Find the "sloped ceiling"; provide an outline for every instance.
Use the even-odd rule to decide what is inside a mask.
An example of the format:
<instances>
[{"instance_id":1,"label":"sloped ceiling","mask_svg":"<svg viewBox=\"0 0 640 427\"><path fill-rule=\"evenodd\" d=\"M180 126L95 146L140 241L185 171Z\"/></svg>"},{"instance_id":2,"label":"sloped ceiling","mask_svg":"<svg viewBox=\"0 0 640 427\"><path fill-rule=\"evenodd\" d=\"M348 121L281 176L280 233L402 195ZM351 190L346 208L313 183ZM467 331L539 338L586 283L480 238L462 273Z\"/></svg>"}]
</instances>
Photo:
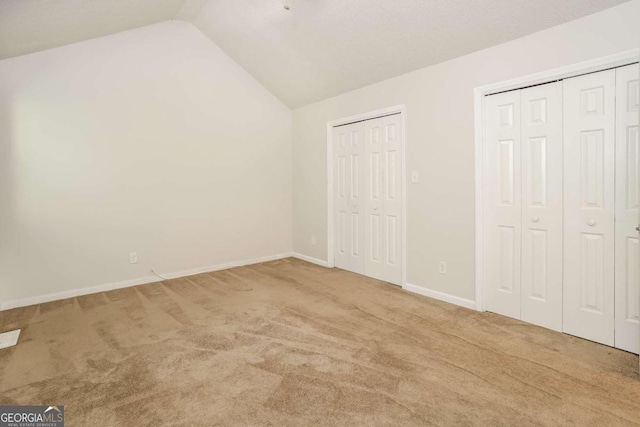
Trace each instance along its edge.
<instances>
[{"instance_id":1,"label":"sloped ceiling","mask_svg":"<svg viewBox=\"0 0 640 427\"><path fill-rule=\"evenodd\" d=\"M184 5L185 0L0 0L0 59L21 55L110 34L167 20L174 18Z\"/></svg>"},{"instance_id":2,"label":"sloped ceiling","mask_svg":"<svg viewBox=\"0 0 640 427\"><path fill-rule=\"evenodd\" d=\"M627 0L173 0L0 0L0 58L6 58L105 35L174 18L190 21L237 62L290 107L295 108L395 76L533 33L623 3Z\"/></svg>"},{"instance_id":3,"label":"sloped ceiling","mask_svg":"<svg viewBox=\"0 0 640 427\"><path fill-rule=\"evenodd\" d=\"M261 0L207 1L189 0L182 17L189 20L290 107L295 108L389 78L533 33L620 4L626 0ZM283 4L289 4L290 10L285 10Z\"/></svg>"}]
</instances>

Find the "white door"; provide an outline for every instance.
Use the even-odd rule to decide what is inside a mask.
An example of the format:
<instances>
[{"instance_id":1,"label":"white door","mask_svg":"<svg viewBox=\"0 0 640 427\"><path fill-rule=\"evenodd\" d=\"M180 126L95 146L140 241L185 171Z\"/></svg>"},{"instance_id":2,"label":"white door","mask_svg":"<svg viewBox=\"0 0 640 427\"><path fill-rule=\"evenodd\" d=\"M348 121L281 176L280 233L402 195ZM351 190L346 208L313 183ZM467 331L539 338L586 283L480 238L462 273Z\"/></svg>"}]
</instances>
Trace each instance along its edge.
<instances>
[{"instance_id":1,"label":"white door","mask_svg":"<svg viewBox=\"0 0 640 427\"><path fill-rule=\"evenodd\" d=\"M640 301L638 263L640 257L638 233L635 228L638 224L639 171L640 139L638 121L640 92L639 85L639 68L637 64L616 69L616 175L615 278L615 347L636 353L640 353Z\"/></svg>"},{"instance_id":2,"label":"white door","mask_svg":"<svg viewBox=\"0 0 640 427\"><path fill-rule=\"evenodd\" d=\"M562 321L563 197L563 185L562 94L562 82L555 82L521 90L522 201L522 209L521 320L559 331L562 331Z\"/></svg>"},{"instance_id":3,"label":"white door","mask_svg":"<svg viewBox=\"0 0 640 427\"><path fill-rule=\"evenodd\" d=\"M364 135L362 123L353 124L334 128L334 198L335 214L334 219L336 240L335 261L336 267L359 273L364 274L364 208L364 182L362 178L364 154Z\"/></svg>"},{"instance_id":4,"label":"white door","mask_svg":"<svg viewBox=\"0 0 640 427\"><path fill-rule=\"evenodd\" d=\"M382 117L383 133L383 157L384 161L383 178L384 212L383 223L383 243L384 253L383 257L384 267L384 280L401 286L402 266L401 258L402 254L402 179L402 149L401 114Z\"/></svg>"},{"instance_id":5,"label":"white door","mask_svg":"<svg viewBox=\"0 0 640 427\"><path fill-rule=\"evenodd\" d=\"M520 91L512 91L485 97L485 104L485 215L486 220L485 229L485 294L487 310L519 319L520 315L521 241L521 198Z\"/></svg>"},{"instance_id":6,"label":"white door","mask_svg":"<svg viewBox=\"0 0 640 427\"><path fill-rule=\"evenodd\" d=\"M365 195L366 199L365 218L365 275L384 281L384 263L383 258L384 252L383 231L384 197L383 190L384 169L383 124L382 118L363 121L365 138L365 155L367 165L365 179Z\"/></svg>"},{"instance_id":7,"label":"white door","mask_svg":"<svg viewBox=\"0 0 640 427\"><path fill-rule=\"evenodd\" d=\"M401 115L395 114L388 116L334 128L334 160L335 246L335 266L399 285L402 281L402 159L403 141Z\"/></svg>"},{"instance_id":8,"label":"white door","mask_svg":"<svg viewBox=\"0 0 640 427\"><path fill-rule=\"evenodd\" d=\"M614 345L614 275L615 131L615 69L563 80L564 121L564 259L563 332L612 346Z\"/></svg>"}]
</instances>

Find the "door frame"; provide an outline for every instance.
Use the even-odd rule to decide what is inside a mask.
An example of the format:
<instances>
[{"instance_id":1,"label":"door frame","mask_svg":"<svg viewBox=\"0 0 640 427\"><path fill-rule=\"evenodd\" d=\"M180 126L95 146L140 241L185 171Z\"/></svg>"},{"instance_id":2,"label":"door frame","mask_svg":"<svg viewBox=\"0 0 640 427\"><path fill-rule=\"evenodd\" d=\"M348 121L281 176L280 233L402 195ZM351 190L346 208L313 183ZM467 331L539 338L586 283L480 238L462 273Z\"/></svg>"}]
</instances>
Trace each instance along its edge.
<instances>
[{"instance_id":1,"label":"door frame","mask_svg":"<svg viewBox=\"0 0 640 427\"><path fill-rule=\"evenodd\" d=\"M329 268L335 268L334 235L334 217L333 213L334 205L333 144L333 128L337 126L349 124L355 122L373 119L383 116L400 113L401 119L401 133L402 137L401 146L402 153L401 158L401 211L402 226L401 229L401 251L402 261L400 286L404 286L406 282L407 258L407 225L406 170L406 106L404 104L358 114L333 120L327 121L326 127L327 137L327 245L327 262Z\"/></svg>"},{"instance_id":2,"label":"door frame","mask_svg":"<svg viewBox=\"0 0 640 427\"><path fill-rule=\"evenodd\" d=\"M640 57L640 49L631 49L613 55L577 63L521 77L474 88L474 130L475 152L475 225L476 229L475 240L475 277L476 311L485 311L484 260L484 183L485 179L484 168L484 96L507 91L525 88L531 86L548 83L568 78L632 64L638 62Z\"/></svg>"}]
</instances>

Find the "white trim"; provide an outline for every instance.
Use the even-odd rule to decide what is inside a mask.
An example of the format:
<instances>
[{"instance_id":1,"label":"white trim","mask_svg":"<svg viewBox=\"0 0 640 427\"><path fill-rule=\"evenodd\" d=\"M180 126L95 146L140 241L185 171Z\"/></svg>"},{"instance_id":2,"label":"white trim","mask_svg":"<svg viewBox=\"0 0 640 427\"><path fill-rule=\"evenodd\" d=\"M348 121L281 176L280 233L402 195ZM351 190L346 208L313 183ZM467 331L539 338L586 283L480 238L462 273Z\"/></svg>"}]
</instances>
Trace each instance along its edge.
<instances>
[{"instance_id":1,"label":"white trim","mask_svg":"<svg viewBox=\"0 0 640 427\"><path fill-rule=\"evenodd\" d=\"M59 300L124 288L161 281L157 276L146 276L140 278L77 289L25 298L7 301L0 303L0 311ZM160 275L168 279L183 277L202 273L215 271L265 262L291 257L292 253L279 254L220 264L170 273L165 273L159 272Z\"/></svg>"},{"instance_id":2,"label":"white trim","mask_svg":"<svg viewBox=\"0 0 640 427\"><path fill-rule=\"evenodd\" d=\"M334 226L333 209L333 194L334 190L333 179L333 130L334 124L329 121L326 126L327 138L327 157L326 161L327 167L327 265L330 269L335 267L334 247L334 237L333 230Z\"/></svg>"},{"instance_id":3,"label":"white trim","mask_svg":"<svg viewBox=\"0 0 640 427\"><path fill-rule=\"evenodd\" d=\"M325 267L328 267L328 262L323 260L322 260L302 254L293 252L292 257L302 260Z\"/></svg>"},{"instance_id":4,"label":"white trim","mask_svg":"<svg viewBox=\"0 0 640 427\"><path fill-rule=\"evenodd\" d=\"M474 105L475 173L475 287L476 309L479 311L485 311L484 296L484 198L483 194L484 190L484 169L483 165L484 159L484 128L483 124L484 110L483 94L476 88L474 91Z\"/></svg>"},{"instance_id":5,"label":"white trim","mask_svg":"<svg viewBox=\"0 0 640 427\"><path fill-rule=\"evenodd\" d=\"M484 130L483 126L484 120L484 106L483 97L491 94L549 82L584 74L622 66L638 61L640 54L640 49L633 49L605 57L582 62L505 81L474 88L474 128L475 150L475 194L476 198L475 211L476 240L475 245L475 268L476 310L485 312L484 289L484 206L483 193L484 171L483 163L484 157Z\"/></svg>"},{"instance_id":6,"label":"white trim","mask_svg":"<svg viewBox=\"0 0 640 427\"><path fill-rule=\"evenodd\" d=\"M405 106L403 105L399 107L401 115L402 148L401 165L402 170L401 173L402 181L401 185L402 211L401 215L402 219L401 230L402 259L401 286L405 286L407 279L407 265L408 252L407 229L407 208L408 204L407 195L407 184L406 155L408 145L406 141L406 132L407 112Z\"/></svg>"},{"instance_id":7,"label":"white trim","mask_svg":"<svg viewBox=\"0 0 640 427\"><path fill-rule=\"evenodd\" d=\"M407 271L407 205L406 188L407 184L406 167L406 148L408 145L406 139L406 109L405 105L397 105L391 107L355 115L339 119L328 121L326 126L327 136L327 246L327 266L332 269L335 265L334 248L333 194L333 128L337 126L359 121L377 118L381 116L399 113L401 115L402 135L403 135L402 142L401 174L402 178L401 186L402 202L402 225L401 229L402 261L401 286L406 283Z\"/></svg>"},{"instance_id":8,"label":"white trim","mask_svg":"<svg viewBox=\"0 0 640 427\"><path fill-rule=\"evenodd\" d=\"M406 283L402 286L404 290L449 303L473 310L476 310L476 303L475 301L459 297L443 292L437 291L413 284Z\"/></svg>"}]
</instances>

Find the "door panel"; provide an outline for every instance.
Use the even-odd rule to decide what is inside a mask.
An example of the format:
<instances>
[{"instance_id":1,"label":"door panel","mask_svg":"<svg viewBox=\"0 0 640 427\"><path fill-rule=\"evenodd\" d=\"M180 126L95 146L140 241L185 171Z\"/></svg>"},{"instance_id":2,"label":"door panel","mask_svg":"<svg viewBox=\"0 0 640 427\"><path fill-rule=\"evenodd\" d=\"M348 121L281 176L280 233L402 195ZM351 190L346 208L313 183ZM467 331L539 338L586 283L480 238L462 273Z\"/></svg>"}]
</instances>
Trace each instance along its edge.
<instances>
[{"instance_id":1,"label":"door panel","mask_svg":"<svg viewBox=\"0 0 640 427\"><path fill-rule=\"evenodd\" d=\"M563 153L562 126L562 82L556 82L521 90L522 195L522 215L521 320L559 331L562 331L562 268L563 224L562 157Z\"/></svg>"},{"instance_id":2,"label":"door panel","mask_svg":"<svg viewBox=\"0 0 640 427\"><path fill-rule=\"evenodd\" d=\"M365 257L361 250L364 244L364 223L363 219L364 213L365 200L362 196L364 193L364 184L361 178L362 172L361 166L363 162L364 154L364 140L363 127L361 123L351 124L350 136L351 148L351 164L350 195L351 217L351 240L350 244L351 252L351 271L362 274L364 273L364 263Z\"/></svg>"},{"instance_id":3,"label":"door panel","mask_svg":"<svg viewBox=\"0 0 640 427\"><path fill-rule=\"evenodd\" d=\"M640 300L638 268L639 257L638 248L639 244L638 233L635 228L638 223L638 176L640 145L638 121L639 107L639 66L636 64L616 69L616 214L615 237L616 252L615 267L615 347L636 353L640 353Z\"/></svg>"},{"instance_id":4,"label":"door panel","mask_svg":"<svg viewBox=\"0 0 640 427\"><path fill-rule=\"evenodd\" d=\"M563 331L567 333L609 345L614 345L614 250L615 156L615 69L563 80L564 121L564 244Z\"/></svg>"},{"instance_id":5,"label":"door panel","mask_svg":"<svg viewBox=\"0 0 640 427\"><path fill-rule=\"evenodd\" d=\"M359 123L334 128L334 183L336 187L334 198L334 204L336 211L335 223L336 241L335 266L341 268L362 274L364 270L364 255L362 251L364 243L364 223L363 219L364 191L364 186L362 178L362 167L364 155L364 143L363 126Z\"/></svg>"},{"instance_id":6,"label":"door panel","mask_svg":"<svg viewBox=\"0 0 640 427\"><path fill-rule=\"evenodd\" d=\"M383 182L385 163L383 144L383 119L379 118L363 122L365 139L365 155L368 160L369 170L366 175L365 192L367 197L365 209L366 221L366 227L365 244L368 252L364 262L365 275L384 281L384 247L383 230L384 200L383 193L384 187Z\"/></svg>"},{"instance_id":7,"label":"door panel","mask_svg":"<svg viewBox=\"0 0 640 427\"><path fill-rule=\"evenodd\" d=\"M402 274L401 250L402 244L402 235L401 230L402 216L402 191L401 184L403 179L402 174L402 148L401 115L393 115L382 118L383 132L383 142L382 146L385 160L384 181L384 234L383 238L384 256L384 280L401 286Z\"/></svg>"},{"instance_id":8,"label":"door panel","mask_svg":"<svg viewBox=\"0 0 640 427\"><path fill-rule=\"evenodd\" d=\"M520 119L521 91L514 91L485 97L485 168L485 262L486 304L489 311L520 319L521 268L521 172Z\"/></svg>"},{"instance_id":9,"label":"door panel","mask_svg":"<svg viewBox=\"0 0 640 427\"><path fill-rule=\"evenodd\" d=\"M351 176L347 159L349 158L351 150L348 141L349 135L349 131L348 127L335 127L333 140L334 144L334 203L335 215L334 220L336 236L335 237L336 246L335 255L335 266L344 269L350 269L350 249L349 245L350 239L350 228L347 223L347 215L350 214L348 190L350 186L349 177Z\"/></svg>"}]
</instances>

